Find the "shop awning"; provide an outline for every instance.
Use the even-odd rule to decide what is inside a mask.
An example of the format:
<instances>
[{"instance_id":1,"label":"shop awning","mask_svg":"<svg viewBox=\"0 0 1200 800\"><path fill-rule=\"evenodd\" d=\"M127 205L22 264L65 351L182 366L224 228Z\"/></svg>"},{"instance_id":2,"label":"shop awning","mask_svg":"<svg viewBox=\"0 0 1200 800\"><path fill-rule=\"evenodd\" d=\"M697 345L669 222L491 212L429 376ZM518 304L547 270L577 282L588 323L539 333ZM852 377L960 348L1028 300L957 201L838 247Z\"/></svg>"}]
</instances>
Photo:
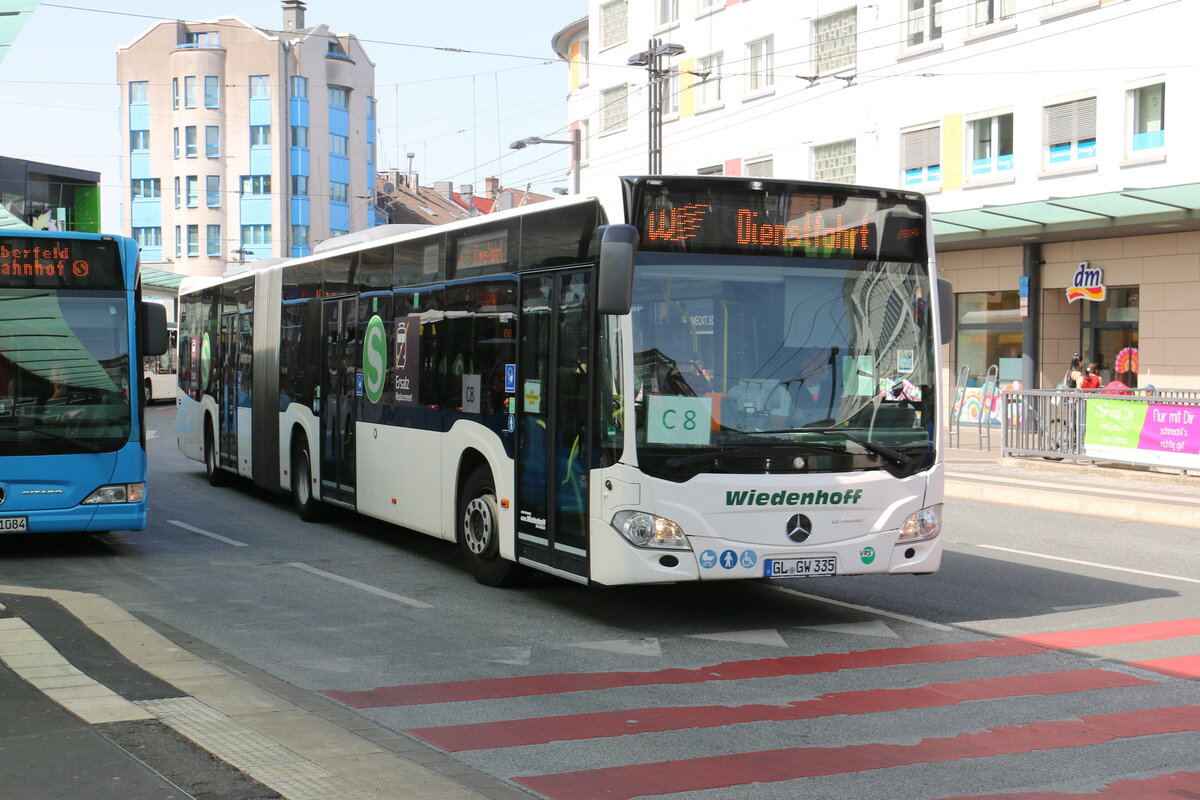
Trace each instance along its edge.
<instances>
[{"instance_id":1,"label":"shop awning","mask_svg":"<svg viewBox=\"0 0 1200 800\"><path fill-rule=\"evenodd\" d=\"M143 286L177 291L185 276L180 274L142 265L140 268L141 278Z\"/></svg>"},{"instance_id":2,"label":"shop awning","mask_svg":"<svg viewBox=\"0 0 1200 800\"><path fill-rule=\"evenodd\" d=\"M934 231L938 249L949 250L1007 245L1033 241L1059 241L1077 237L1088 231L1100 237L1200 229L1200 182L1174 186L1138 189L1003 205L992 205L974 209L933 213Z\"/></svg>"}]
</instances>

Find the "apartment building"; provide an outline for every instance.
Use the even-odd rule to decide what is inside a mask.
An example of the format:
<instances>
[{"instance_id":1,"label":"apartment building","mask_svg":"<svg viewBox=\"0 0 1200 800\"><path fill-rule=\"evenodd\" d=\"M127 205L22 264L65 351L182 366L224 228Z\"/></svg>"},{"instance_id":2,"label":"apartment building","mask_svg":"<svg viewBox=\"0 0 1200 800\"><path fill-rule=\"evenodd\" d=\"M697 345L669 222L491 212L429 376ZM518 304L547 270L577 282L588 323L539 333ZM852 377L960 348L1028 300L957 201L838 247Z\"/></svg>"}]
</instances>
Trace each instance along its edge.
<instances>
[{"instance_id":1,"label":"apartment building","mask_svg":"<svg viewBox=\"0 0 1200 800\"><path fill-rule=\"evenodd\" d=\"M1200 130L1200 108L1189 100L1200 75L1189 32L1200 23L1200 4L1150 0L805 0L589 0L587 17L565 26L551 41L558 56L569 63L568 123L581 134L581 191L609 195L619 174L646 173L657 134L662 173L770 176L910 188L930 197L940 269L955 285L958 329L944 359L951 376L964 364L975 383L997 364L1003 384L1053 388L1076 351L1127 384L1200 388L1200 336L1194 323L1200 310L1200 155L1186 132ZM1078 292L1080 282L1095 284L1091 292ZM650 87L659 87L653 110Z\"/></svg>"},{"instance_id":2,"label":"apartment building","mask_svg":"<svg viewBox=\"0 0 1200 800\"><path fill-rule=\"evenodd\" d=\"M122 87L122 126L123 178L127 182L124 231L141 243L143 260L188 275L221 275L228 266L263 258L307 255L316 242L374 225L375 129L374 65L353 35L332 33L326 25L306 26L304 2L283 0L280 30L253 26L234 16L207 21L162 20L117 53L118 79Z\"/></svg>"}]
</instances>

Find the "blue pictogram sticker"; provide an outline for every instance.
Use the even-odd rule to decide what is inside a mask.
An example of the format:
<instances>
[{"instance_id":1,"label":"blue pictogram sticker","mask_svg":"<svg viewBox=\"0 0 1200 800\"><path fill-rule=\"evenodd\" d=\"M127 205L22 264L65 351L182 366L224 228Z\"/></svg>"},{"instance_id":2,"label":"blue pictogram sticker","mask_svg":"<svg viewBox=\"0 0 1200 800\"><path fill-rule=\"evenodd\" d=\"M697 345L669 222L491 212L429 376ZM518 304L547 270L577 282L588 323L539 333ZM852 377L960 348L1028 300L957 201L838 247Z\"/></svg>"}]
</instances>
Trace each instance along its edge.
<instances>
[{"instance_id":1,"label":"blue pictogram sticker","mask_svg":"<svg viewBox=\"0 0 1200 800\"><path fill-rule=\"evenodd\" d=\"M504 376L505 393L516 393L517 380L516 364L506 364Z\"/></svg>"},{"instance_id":2,"label":"blue pictogram sticker","mask_svg":"<svg viewBox=\"0 0 1200 800\"><path fill-rule=\"evenodd\" d=\"M720 559L721 566L727 570L733 569L738 564L738 556L736 552L732 550L727 550L722 552Z\"/></svg>"},{"instance_id":3,"label":"blue pictogram sticker","mask_svg":"<svg viewBox=\"0 0 1200 800\"><path fill-rule=\"evenodd\" d=\"M507 417L505 429L506 432L510 433L514 432L516 427L515 414L509 413Z\"/></svg>"},{"instance_id":4,"label":"blue pictogram sticker","mask_svg":"<svg viewBox=\"0 0 1200 800\"><path fill-rule=\"evenodd\" d=\"M705 550L700 555L700 563L703 568L708 569L716 566L717 556L713 550Z\"/></svg>"},{"instance_id":5,"label":"blue pictogram sticker","mask_svg":"<svg viewBox=\"0 0 1200 800\"><path fill-rule=\"evenodd\" d=\"M362 373L356 373L356 396L362 396L364 393L364 377Z\"/></svg>"},{"instance_id":6,"label":"blue pictogram sticker","mask_svg":"<svg viewBox=\"0 0 1200 800\"><path fill-rule=\"evenodd\" d=\"M740 559L741 566L745 568L753 568L757 562L757 556L755 552L751 550L747 550L742 552Z\"/></svg>"}]
</instances>

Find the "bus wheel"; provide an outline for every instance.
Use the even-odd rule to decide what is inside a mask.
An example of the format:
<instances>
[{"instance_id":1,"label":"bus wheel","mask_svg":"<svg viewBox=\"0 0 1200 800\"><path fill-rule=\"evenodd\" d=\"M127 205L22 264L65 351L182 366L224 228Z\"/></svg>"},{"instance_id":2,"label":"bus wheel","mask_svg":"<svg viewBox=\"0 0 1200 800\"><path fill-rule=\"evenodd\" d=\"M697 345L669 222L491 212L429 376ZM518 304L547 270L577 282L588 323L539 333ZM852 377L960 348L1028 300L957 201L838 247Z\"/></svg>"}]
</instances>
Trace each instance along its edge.
<instances>
[{"instance_id":1,"label":"bus wheel","mask_svg":"<svg viewBox=\"0 0 1200 800\"><path fill-rule=\"evenodd\" d=\"M208 482L211 486L223 486L226 482L226 475L219 465L218 454L215 444L215 439L211 423L207 423L205 427L204 450L204 460Z\"/></svg>"},{"instance_id":2,"label":"bus wheel","mask_svg":"<svg viewBox=\"0 0 1200 800\"><path fill-rule=\"evenodd\" d=\"M479 467L470 474L463 488L459 502L457 521L457 541L469 571L478 582L485 585L498 587L512 584L518 576L518 569L515 563L501 557L499 553L499 519L497 499L490 470L485 467Z\"/></svg>"},{"instance_id":3,"label":"bus wheel","mask_svg":"<svg viewBox=\"0 0 1200 800\"><path fill-rule=\"evenodd\" d=\"M305 436L299 435L292 448L291 484L293 504L299 516L304 522L317 522L321 516L321 507L319 501L314 498L312 491L312 472L309 445Z\"/></svg>"}]
</instances>

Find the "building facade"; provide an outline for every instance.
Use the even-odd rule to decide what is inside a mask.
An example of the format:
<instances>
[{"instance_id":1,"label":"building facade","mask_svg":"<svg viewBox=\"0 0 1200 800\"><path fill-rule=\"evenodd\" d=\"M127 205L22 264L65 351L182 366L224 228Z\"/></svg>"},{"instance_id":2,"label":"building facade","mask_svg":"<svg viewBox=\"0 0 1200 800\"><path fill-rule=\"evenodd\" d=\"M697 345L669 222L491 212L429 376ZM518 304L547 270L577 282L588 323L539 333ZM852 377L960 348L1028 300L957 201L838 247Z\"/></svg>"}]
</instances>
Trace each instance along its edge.
<instances>
[{"instance_id":1,"label":"building facade","mask_svg":"<svg viewBox=\"0 0 1200 800\"><path fill-rule=\"evenodd\" d=\"M123 174L127 183L125 232L141 243L143 261L165 263L173 271L193 275L221 275L228 266L262 258L307 255L318 241L374 225L375 131L374 65L353 35L332 33L325 25L306 27L302 1L284 0L281 30L259 28L232 16L205 22L161 21L117 54L118 79L123 89L121 150L125 155Z\"/></svg>"},{"instance_id":2,"label":"building facade","mask_svg":"<svg viewBox=\"0 0 1200 800\"><path fill-rule=\"evenodd\" d=\"M663 173L771 176L907 188L927 194L934 216L939 268L955 285L958 328L944 359L951 377L963 366L974 384L995 364L1005 385L1055 387L1074 353L1098 363L1106 377L1131 384L1200 389L1200 337L1193 323L1200 311L1200 155L1187 132L1200 129L1200 108L1189 101L1200 74L1187 32L1200 23L1200 4L1137 0L976 0L972 2L810 0L589 0L587 17L563 27L551 44L569 67L568 121L581 135L581 190L610 198L618 175L646 172L657 147Z\"/></svg>"}]
</instances>

